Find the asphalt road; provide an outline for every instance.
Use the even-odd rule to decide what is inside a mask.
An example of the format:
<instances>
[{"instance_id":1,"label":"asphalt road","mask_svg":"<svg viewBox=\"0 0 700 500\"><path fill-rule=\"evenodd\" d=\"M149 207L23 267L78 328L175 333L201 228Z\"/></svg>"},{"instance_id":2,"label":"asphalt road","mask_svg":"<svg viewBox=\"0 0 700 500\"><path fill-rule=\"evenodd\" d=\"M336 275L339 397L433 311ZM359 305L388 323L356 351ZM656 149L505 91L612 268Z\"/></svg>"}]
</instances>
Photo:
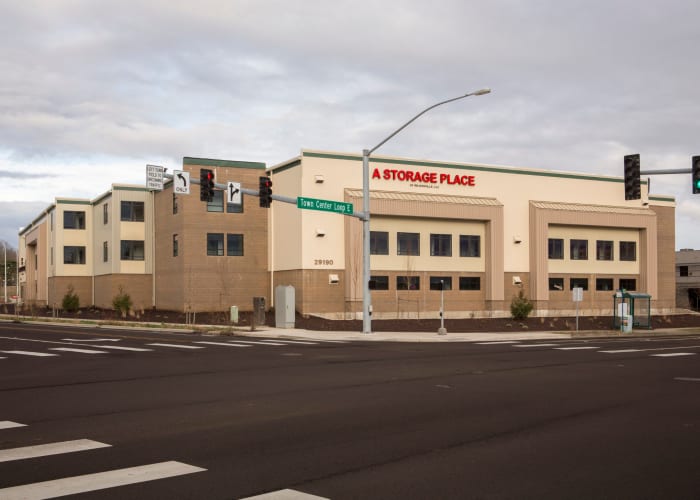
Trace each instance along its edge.
<instances>
[{"instance_id":1,"label":"asphalt road","mask_svg":"<svg viewBox=\"0 0 700 500\"><path fill-rule=\"evenodd\" d=\"M700 498L700 478L697 467L700 450L700 335L657 338L569 339L552 342L474 343L291 342L151 332L0 323L0 498L46 498L83 490L80 499L231 499L267 494L266 499L286 498L280 490L294 490L295 498L366 499L528 498Z\"/></svg>"}]
</instances>

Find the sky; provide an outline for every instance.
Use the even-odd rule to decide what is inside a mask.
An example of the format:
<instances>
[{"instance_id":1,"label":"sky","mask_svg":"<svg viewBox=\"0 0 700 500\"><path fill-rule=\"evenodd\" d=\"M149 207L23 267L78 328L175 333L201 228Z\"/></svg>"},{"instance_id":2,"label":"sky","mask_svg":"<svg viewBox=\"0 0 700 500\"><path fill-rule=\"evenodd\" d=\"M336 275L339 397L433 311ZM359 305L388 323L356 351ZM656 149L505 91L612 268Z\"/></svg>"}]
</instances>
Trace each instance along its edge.
<instances>
[{"instance_id":1,"label":"sky","mask_svg":"<svg viewBox=\"0 0 700 500\"><path fill-rule=\"evenodd\" d=\"M357 153L372 147L421 110L433 104L487 86L492 94L464 99L432 110L377 150L376 154L462 163L476 163L623 176L623 155L640 153L642 170L691 168L691 156L700 155L700 29L700 3L695 0L491 0L487 2L467 0L342 0L164 1L0 0L0 203L0 239L16 247L18 231L58 197L96 198L114 183L145 184L145 164L179 168L183 156L264 162L270 167L310 149ZM690 174L652 176L651 193L676 197L676 248L700 248L700 195L692 195Z\"/></svg>"}]
</instances>

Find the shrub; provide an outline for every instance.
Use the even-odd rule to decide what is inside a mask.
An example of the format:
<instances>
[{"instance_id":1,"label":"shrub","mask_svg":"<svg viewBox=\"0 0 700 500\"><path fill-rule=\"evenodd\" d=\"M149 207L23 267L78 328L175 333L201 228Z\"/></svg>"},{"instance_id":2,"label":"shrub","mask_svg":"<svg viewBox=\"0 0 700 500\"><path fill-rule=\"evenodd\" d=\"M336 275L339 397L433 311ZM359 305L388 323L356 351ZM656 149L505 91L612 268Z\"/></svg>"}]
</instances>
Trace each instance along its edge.
<instances>
[{"instance_id":1,"label":"shrub","mask_svg":"<svg viewBox=\"0 0 700 500\"><path fill-rule=\"evenodd\" d=\"M122 318L126 317L128 313L132 306L132 301L129 295L125 293L122 286L120 284L119 288L119 292L113 299L112 304L115 310L121 313Z\"/></svg>"},{"instance_id":2,"label":"shrub","mask_svg":"<svg viewBox=\"0 0 700 500\"><path fill-rule=\"evenodd\" d=\"M527 318L534 307L533 303L525 297L523 290L520 290L518 296L512 299L510 308L513 319L517 320L521 320Z\"/></svg>"},{"instance_id":3,"label":"shrub","mask_svg":"<svg viewBox=\"0 0 700 500\"><path fill-rule=\"evenodd\" d=\"M69 312L75 312L79 310L80 305L79 296L74 292L74 288L72 285L68 285L67 291L62 300L62 309Z\"/></svg>"}]
</instances>

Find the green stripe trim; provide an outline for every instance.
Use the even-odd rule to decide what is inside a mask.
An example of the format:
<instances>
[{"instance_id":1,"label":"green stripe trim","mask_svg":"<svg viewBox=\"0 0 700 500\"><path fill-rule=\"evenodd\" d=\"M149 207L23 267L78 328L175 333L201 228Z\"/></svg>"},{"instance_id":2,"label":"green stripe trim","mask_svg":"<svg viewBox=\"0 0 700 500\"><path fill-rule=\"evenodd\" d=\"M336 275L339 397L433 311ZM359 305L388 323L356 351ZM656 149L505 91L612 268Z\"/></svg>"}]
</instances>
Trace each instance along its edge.
<instances>
[{"instance_id":1,"label":"green stripe trim","mask_svg":"<svg viewBox=\"0 0 700 500\"><path fill-rule=\"evenodd\" d=\"M624 183L624 179L620 178L602 177L583 174L572 174L556 172L547 172L516 169L501 167L493 167L479 166L466 164L462 165L448 164L438 162L379 158L371 157L369 162L376 163L393 164L415 166L446 168L500 173L504 174L527 175L534 176L596 181L619 183ZM325 153L307 152L302 152L303 156L309 157L353 161L362 161L362 156L358 155L329 154ZM641 184L647 184L647 180L641 180Z\"/></svg>"},{"instance_id":2,"label":"green stripe trim","mask_svg":"<svg viewBox=\"0 0 700 500\"><path fill-rule=\"evenodd\" d=\"M214 167L238 168L251 169L266 169L266 163L257 162L235 161L214 159L187 157L183 157L183 165Z\"/></svg>"},{"instance_id":3,"label":"green stripe trim","mask_svg":"<svg viewBox=\"0 0 700 500\"><path fill-rule=\"evenodd\" d=\"M294 168L301 165L301 163L302 163L300 159L296 159L296 160L290 162L286 164L284 164L272 169L271 172L275 174Z\"/></svg>"},{"instance_id":4,"label":"green stripe trim","mask_svg":"<svg viewBox=\"0 0 700 500\"><path fill-rule=\"evenodd\" d=\"M92 203L91 201L87 200L69 200L57 199L55 204L64 204L85 205L91 205Z\"/></svg>"},{"instance_id":5,"label":"green stripe trim","mask_svg":"<svg viewBox=\"0 0 700 500\"><path fill-rule=\"evenodd\" d=\"M676 201L675 197L669 196L649 196L649 200L653 201L668 202L674 202Z\"/></svg>"}]
</instances>

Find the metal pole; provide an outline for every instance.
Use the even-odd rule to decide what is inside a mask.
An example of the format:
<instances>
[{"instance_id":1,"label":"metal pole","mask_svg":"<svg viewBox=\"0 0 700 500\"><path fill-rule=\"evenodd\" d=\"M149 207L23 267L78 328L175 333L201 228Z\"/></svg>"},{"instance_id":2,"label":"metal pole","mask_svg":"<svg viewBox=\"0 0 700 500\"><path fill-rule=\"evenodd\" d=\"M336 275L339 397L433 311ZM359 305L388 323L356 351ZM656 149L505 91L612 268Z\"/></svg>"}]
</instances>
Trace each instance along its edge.
<instances>
[{"instance_id":1,"label":"metal pole","mask_svg":"<svg viewBox=\"0 0 700 500\"><path fill-rule=\"evenodd\" d=\"M440 280L441 286L441 296L440 311L440 315L441 325L438 331L439 336L440 335L444 335L447 333L445 328L444 327L444 280Z\"/></svg>"},{"instance_id":2,"label":"metal pole","mask_svg":"<svg viewBox=\"0 0 700 500\"><path fill-rule=\"evenodd\" d=\"M369 188L369 159L370 151L366 149L363 152L363 212L364 216L363 221L363 255L362 278L363 300L363 333L371 334L371 299L369 286L370 276L370 211Z\"/></svg>"},{"instance_id":3,"label":"metal pole","mask_svg":"<svg viewBox=\"0 0 700 500\"><path fill-rule=\"evenodd\" d=\"M6 242L3 241L4 251L4 303L7 303L7 253Z\"/></svg>"}]
</instances>

